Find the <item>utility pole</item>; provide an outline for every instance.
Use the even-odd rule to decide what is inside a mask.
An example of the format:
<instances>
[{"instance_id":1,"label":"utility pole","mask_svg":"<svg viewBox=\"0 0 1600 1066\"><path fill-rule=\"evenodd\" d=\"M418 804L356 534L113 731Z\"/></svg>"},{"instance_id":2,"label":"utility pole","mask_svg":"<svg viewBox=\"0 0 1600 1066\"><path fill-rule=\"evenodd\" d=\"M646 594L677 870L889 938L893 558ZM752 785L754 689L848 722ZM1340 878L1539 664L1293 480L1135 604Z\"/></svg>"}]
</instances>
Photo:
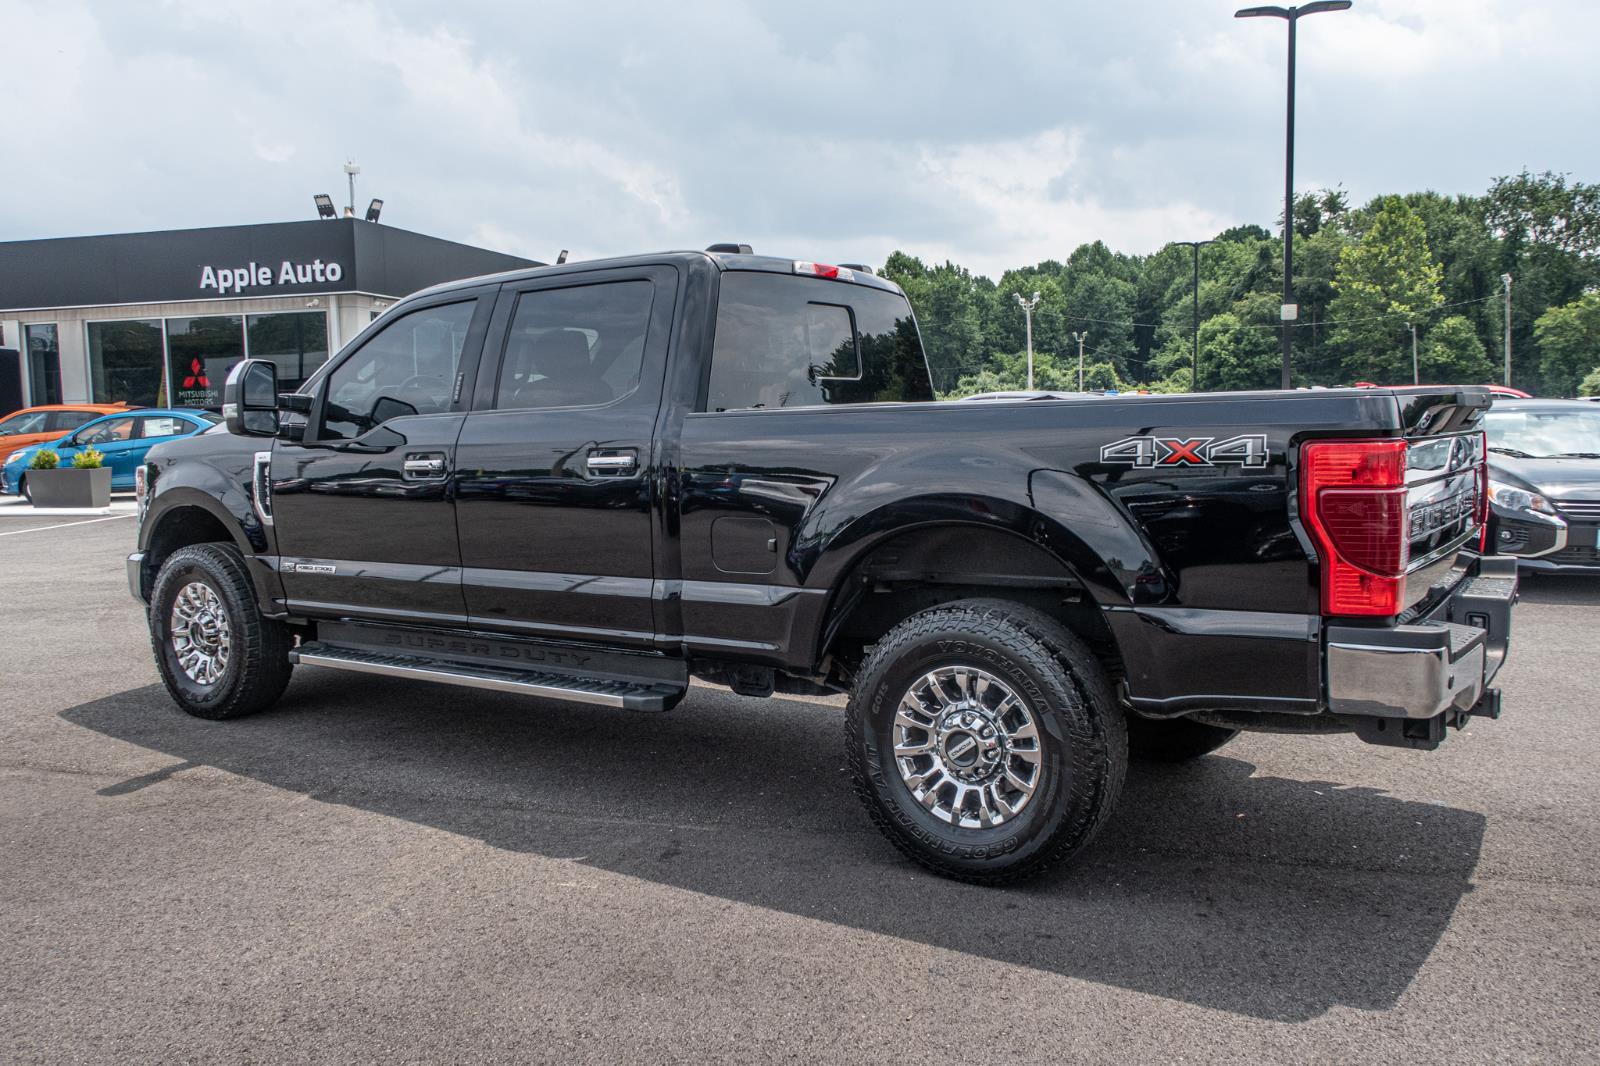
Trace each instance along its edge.
<instances>
[{"instance_id":1,"label":"utility pole","mask_svg":"<svg viewBox=\"0 0 1600 1066\"><path fill-rule=\"evenodd\" d=\"M1089 336L1087 331L1076 331L1068 334L1078 345L1078 391L1085 392L1084 345Z\"/></svg>"},{"instance_id":2,"label":"utility pole","mask_svg":"<svg viewBox=\"0 0 1600 1066\"><path fill-rule=\"evenodd\" d=\"M1178 241L1173 243L1182 246L1190 246L1193 250L1193 301L1192 346L1191 391L1199 392L1198 375L1199 277L1199 247L1216 242L1210 240L1205 241Z\"/></svg>"},{"instance_id":3,"label":"utility pole","mask_svg":"<svg viewBox=\"0 0 1600 1066\"><path fill-rule=\"evenodd\" d=\"M1420 384L1420 372L1418 356L1417 327L1415 323L1411 322L1407 322L1407 326L1411 333L1413 365L1413 384Z\"/></svg>"},{"instance_id":4,"label":"utility pole","mask_svg":"<svg viewBox=\"0 0 1600 1066\"><path fill-rule=\"evenodd\" d=\"M1505 273L1501 276L1504 292L1504 383L1508 388L1511 384L1512 364L1512 287L1513 279L1511 273Z\"/></svg>"},{"instance_id":5,"label":"utility pole","mask_svg":"<svg viewBox=\"0 0 1600 1066\"><path fill-rule=\"evenodd\" d=\"M1034 387L1034 362L1031 323L1033 313L1041 301L1041 292L1035 291L1030 299L1025 299L1018 293L1013 294L1014 298L1024 311L1026 327L1027 363L1027 390L1032 391Z\"/></svg>"},{"instance_id":6,"label":"utility pole","mask_svg":"<svg viewBox=\"0 0 1600 1066\"><path fill-rule=\"evenodd\" d=\"M1351 0L1317 0L1303 6L1286 8L1274 6L1251 7L1236 11L1235 18L1274 17L1285 19L1288 29L1288 48L1284 215L1284 250L1283 293L1280 315L1282 323L1282 351L1281 388L1288 390L1291 386L1290 371L1293 324L1298 317L1298 306L1294 300L1292 273L1294 128L1295 124L1296 44L1297 22L1300 17L1317 13L1346 10L1352 6Z\"/></svg>"}]
</instances>

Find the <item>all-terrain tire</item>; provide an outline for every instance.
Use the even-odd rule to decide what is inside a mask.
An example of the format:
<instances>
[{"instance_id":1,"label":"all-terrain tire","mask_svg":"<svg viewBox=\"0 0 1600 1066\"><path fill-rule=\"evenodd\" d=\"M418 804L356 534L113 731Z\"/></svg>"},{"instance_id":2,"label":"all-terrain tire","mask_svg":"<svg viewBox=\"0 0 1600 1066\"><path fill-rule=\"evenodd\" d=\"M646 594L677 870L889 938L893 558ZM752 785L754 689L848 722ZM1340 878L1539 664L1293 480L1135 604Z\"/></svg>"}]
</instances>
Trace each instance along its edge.
<instances>
[{"instance_id":1,"label":"all-terrain tire","mask_svg":"<svg viewBox=\"0 0 1600 1066\"><path fill-rule=\"evenodd\" d=\"M1123 785L1127 764L1127 724L1102 666L1085 643L1049 615L1019 604L997 599L972 599L926 609L899 624L873 647L857 677L846 712L847 750L857 794L874 823L905 855L941 875L976 884L1002 885L1034 876L1082 849L1108 819ZM895 752L897 736L909 744L929 743L938 732L907 730L895 721L902 700L931 676L967 677L972 691L979 689L970 672L975 668L1001 684L1025 706L1037 735L1037 768L1033 793L1000 823L965 826L954 821L956 804L968 804L961 819L983 822L990 808L969 797L970 786L950 778L943 795L961 797L939 813L946 799L918 800ZM933 756L916 755L907 764L914 777ZM983 680L984 692L999 691L992 682ZM949 721L960 707L938 720Z\"/></svg>"},{"instance_id":2,"label":"all-terrain tire","mask_svg":"<svg viewBox=\"0 0 1600 1066\"><path fill-rule=\"evenodd\" d=\"M1184 762L1209 754L1239 735L1239 730L1209 725L1182 718L1167 720L1155 720L1129 713L1128 718L1129 753L1136 759L1165 762Z\"/></svg>"},{"instance_id":3,"label":"all-terrain tire","mask_svg":"<svg viewBox=\"0 0 1600 1066\"><path fill-rule=\"evenodd\" d=\"M178 549L165 561L155 580L149 613L149 627L157 666L168 691L179 707L193 716L208 719L233 719L267 708L279 698L288 684L293 666L288 657L291 644L290 632L282 623L262 617L243 556L231 544L205 543ZM179 596L196 583L210 589L226 616L226 638L217 643L226 647L226 662L216 679L203 683L191 675L180 662L173 638L174 608ZM204 598L203 589L194 594Z\"/></svg>"}]
</instances>

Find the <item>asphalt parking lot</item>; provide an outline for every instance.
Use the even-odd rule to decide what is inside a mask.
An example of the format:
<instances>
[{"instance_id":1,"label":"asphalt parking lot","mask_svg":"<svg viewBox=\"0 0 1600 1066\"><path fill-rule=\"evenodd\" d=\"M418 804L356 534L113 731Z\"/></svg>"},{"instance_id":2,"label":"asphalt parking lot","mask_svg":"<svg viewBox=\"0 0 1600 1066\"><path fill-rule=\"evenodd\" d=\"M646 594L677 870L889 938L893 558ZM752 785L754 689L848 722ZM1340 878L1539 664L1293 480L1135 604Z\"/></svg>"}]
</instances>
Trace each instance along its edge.
<instances>
[{"instance_id":1,"label":"asphalt parking lot","mask_svg":"<svg viewBox=\"0 0 1600 1066\"><path fill-rule=\"evenodd\" d=\"M1527 582L1503 684L1507 717L1475 724L1432 755L1365 746L1352 738L1245 737L1191 766L1134 766L1118 817L1076 867L1017 890L986 890L947 883L909 866L872 830L847 787L838 707L822 700L749 700L702 688L671 715L643 716L302 668L276 711L228 724L182 716L162 693L122 570L133 522L119 515L84 525L24 532L69 521L5 517L0 534L0 1061L799 1061L998 1062L1121 1061L1592 1062L1600 1055L1600 726L1595 711L1600 580Z\"/></svg>"}]
</instances>

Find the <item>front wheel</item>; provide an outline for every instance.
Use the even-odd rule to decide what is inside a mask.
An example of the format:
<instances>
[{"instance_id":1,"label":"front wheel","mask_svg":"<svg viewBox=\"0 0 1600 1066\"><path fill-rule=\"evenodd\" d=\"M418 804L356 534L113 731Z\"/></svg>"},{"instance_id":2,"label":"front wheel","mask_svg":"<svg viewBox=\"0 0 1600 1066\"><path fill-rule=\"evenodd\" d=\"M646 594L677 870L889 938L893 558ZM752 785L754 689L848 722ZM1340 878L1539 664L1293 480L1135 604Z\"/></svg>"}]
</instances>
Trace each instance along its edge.
<instances>
[{"instance_id":1,"label":"front wheel","mask_svg":"<svg viewBox=\"0 0 1600 1066\"><path fill-rule=\"evenodd\" d=\"M170 697L187 713L205 719L231 719L260 710L274 703L286 688L292 669L289 631L280 623L261 616L242 555L230 545L207 543L178 549L163 563L152 590L149 621L154 656Z\"/></svg>"},{"instance_id":2,"label":"front wheel","mask_svg":"<svg viewBox=\"0 0 1600 1066\"><path fill-rule=\"evenodd\" d=\"M968 600L928 609L902 622L873 648L858 677L847 709L847 744L857 792L873 821L904 854L938 873L972 883L999 885L1032 876L1083 848L1108 817L1122 786L1127 764L1126 723L1101 665L1083 642L1053 618L1031 608L1000 600Z\"/></svg>"}]
</instances>

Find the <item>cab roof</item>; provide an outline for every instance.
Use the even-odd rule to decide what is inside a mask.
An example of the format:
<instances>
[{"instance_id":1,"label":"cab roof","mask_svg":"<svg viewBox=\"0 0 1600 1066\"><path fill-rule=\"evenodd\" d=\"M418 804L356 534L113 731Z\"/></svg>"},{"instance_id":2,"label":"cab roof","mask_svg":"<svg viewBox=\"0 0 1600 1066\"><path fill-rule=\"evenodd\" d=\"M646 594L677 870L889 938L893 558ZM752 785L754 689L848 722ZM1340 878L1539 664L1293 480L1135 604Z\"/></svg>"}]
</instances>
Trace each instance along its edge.
<instances>
[{"instance_id":1,"label":"cab roof","mask_svg":"<svg viewBox=\"0 0 1600 1066\"><path fill-rule=\"evenodd\" d=\"M807 276L818 276L797 270L797 265L822 266L812 261L789 259L743 252L673 250L660 252L587 260L574 260L561 264L543 265L442 283L420 291L412 296L431 295L486 284L502 284L597 270L652 265L699 263L709 262L721 271L748 271ZM903 290L894 282L852 264L838 264L849 275L827 279L841 283L862 285L903 295Z\"/></svg>"}]
</instances>

